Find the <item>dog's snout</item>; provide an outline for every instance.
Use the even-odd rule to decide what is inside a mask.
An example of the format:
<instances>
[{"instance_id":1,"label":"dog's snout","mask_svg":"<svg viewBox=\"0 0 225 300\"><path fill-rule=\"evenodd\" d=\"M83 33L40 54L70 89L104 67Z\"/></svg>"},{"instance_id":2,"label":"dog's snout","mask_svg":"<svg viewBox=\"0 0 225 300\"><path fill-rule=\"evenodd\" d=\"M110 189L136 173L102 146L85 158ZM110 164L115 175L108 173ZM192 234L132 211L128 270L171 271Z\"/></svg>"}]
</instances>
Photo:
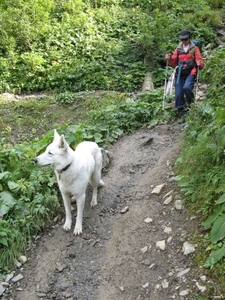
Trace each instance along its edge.
<instances>
[{"instance_id":1,"label":"dog's snout","mask_svg":"<svg viewBox=\"0 0 225 300\"><path fill-rule=\"evenodd\" d=\"M38 163L38 159L36 158L34 158L33 161L34 163Z\"/></svg>"}]
</instances>

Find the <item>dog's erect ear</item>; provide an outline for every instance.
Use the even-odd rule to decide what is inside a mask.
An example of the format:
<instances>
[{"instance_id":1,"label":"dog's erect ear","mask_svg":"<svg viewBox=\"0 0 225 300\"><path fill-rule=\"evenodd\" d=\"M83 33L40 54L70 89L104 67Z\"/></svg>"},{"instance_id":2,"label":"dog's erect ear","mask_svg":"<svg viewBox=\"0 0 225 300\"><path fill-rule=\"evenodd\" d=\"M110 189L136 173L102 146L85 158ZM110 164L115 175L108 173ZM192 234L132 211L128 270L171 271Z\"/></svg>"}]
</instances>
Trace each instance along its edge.
<instances>
[{"instance_id":1,"label":"dog's erect ear","mask_svg":"<svg viewBox=\"0 0 225 300\"><path fill-rule=\"evenodd\" d=\"M63 134L60 136L59 143L59 148L65 148L66 150L67 146L67 143Z\"/></svg>"},{"instance_id":2,"label":"dog's erect ear","mask_svg":"<svg viewBox=\"0 0 225 300\"><path fill-rule=\"evenodd\" d=\"M58 139L60 137L56 129L54 129L54 139Z\"/></svg>"}]
</instances>

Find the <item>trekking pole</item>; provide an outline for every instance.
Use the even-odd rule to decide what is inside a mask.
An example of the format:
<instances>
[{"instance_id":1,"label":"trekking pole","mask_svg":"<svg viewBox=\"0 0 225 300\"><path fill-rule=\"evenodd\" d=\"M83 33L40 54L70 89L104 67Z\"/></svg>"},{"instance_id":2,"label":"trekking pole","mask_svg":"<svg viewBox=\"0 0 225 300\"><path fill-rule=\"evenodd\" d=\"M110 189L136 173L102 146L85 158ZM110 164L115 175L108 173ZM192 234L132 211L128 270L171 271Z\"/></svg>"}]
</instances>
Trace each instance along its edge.
<instances>
[{"instance_id":1,"label":"trekking pole","mask_svg":"<svg viewBox=\"0 0 225 300\"><path fill-rule=\"evenodd\" d=\"M163 98L162 109L164 110L166 96L167 90L166 92L167 86L167 80L168 66L168 58L166 61L166 68L165 75L164 90L164 94Z\"/></svg>"},{"instance_id":2,"label":"trekking pole","mask_svg":"<svg viewBox=\"0 0 225 300\"><path fill-rule=\"evenodd\" d=\"M197 97L198 89L199 75L199 64L197 67L197 75L196 86L195 97L196 103L197 101Z\"/></svg>"}]
</instances>

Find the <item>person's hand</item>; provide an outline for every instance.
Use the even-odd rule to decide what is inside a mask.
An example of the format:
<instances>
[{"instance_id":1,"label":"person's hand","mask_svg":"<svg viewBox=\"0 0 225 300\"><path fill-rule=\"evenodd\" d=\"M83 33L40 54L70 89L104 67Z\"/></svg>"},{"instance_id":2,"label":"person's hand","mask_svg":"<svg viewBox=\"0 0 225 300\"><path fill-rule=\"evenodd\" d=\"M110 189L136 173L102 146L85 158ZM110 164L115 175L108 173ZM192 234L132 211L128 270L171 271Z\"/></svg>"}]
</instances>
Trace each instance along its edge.
<instances>
[{"instance_id":1,"label":"person's hand","mask_svg":"<svg viewBox=\"0 0 225 300\"><path fill-rule=\"evenodd\" d=\"M172 59L171 58L171 54L169 53L168 53L165 55L165 59L168 60Z\"/></svg>"},{"instance_id":2,"label":"person's hand","mask_svg":"<svg viewBox=\"0 0 225 300\"><path fill-rule=\"evenodd\" d=\"M196 61L197 66L200 66L201 64L201 60L197 60L199 61Z\"/></svg>"}]
</instances>

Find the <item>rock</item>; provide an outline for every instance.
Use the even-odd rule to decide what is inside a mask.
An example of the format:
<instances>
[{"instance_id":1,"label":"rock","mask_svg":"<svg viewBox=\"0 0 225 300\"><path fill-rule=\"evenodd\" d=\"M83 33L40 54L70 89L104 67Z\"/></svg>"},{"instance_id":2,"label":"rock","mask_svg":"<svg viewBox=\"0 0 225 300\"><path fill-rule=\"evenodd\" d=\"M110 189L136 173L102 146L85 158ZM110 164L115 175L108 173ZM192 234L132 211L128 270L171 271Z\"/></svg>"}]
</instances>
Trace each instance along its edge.
<instances>
[{"instance_id":1,"label":"rock","mask_svg":"<svg viewBox=\"0 0 225 300\"><path fill-rule=\"evenodd\" d=\"M23 279L23 275L22 274L18 274L18 275L12 278L12 282L16 283L17 282Z\"/></svg>"},{"instance_id":2,"label":"rock","mask_svg":"<svg viewBox=\"0 0 225 300\"><path fill-rule=\"evenodd\" d=\"M179 210L183 209L182 201L180 200L176 200L175 203L175 207L178 211Z\"/></svg>"},{"instance_id":3,"label":"rock","mask_svg":"<svg viewBox=\"0 0 225 300\"><path fill-rule=\"evenodd\" d=\"M118 288L120 289L120 291L124 292L124 287L122 286Z\"/></svg>"},{"instance_id":4,"label":"rock","mask_svg":"<svg viewBox=\"0 0 225 300\"><path fill-rule=\"evenodd\" d=\"M193 246L192 244L188 242L184 242L183 245L182 249L184 253L184 255L187 255L194 252L195 250L194 244Z\"/></svg>"},{"instance_id":5,"label":"rock","mask_svg":"<svg viewBox=\"0 0 225 300\"><path fill-rule=\"evenodd\" d=\"M143 285L142 286L143 288L147 288L149 286L149 282L148 282Z\"/></svg>"},{"instance_id":6,"label":"rock","mask_svg":"<svg viewBox=\"0 0 225 300\"><path fill-rule=\"evenodd\" d=\"M203 293L206 291L206 287L205 286L201 286L197 281L196 284L196 285L199 290Z\"/></svg>"},{"instance_id":7,"label":"rock","mask_svg":"<svg viewBox=\"0 0 225 300\"><path fill-rule=\"evenodd\" d=\"M173 190L170 191L163 196L163 200L164 199L170 196L173 192Z\"/></svg>"},{"instance_id":8,"label":"rock","mask_svg":"<svg viewBox=\"0 0 225 300\"><path fill-rule=\"evenodd\" d=\"M187 296L189 294L189 290L182 290L184 291L180 291L179 294L181 296Z\"/></svg>"},{"instance_id":9,"label":"rock","mask_svg":"<svg viewBox=\"0 0 225 300\"><path fill-rule=\"evenodd\" d=\"M161 284L162 284L163 289L165 289L169 287L169 282L165 279L164 279Z\"/></svg>"},{"instance_id":10,"label":"rock","mask_svg":"<svg viewBox=\"0 0 225 300\"><path fill-rule=\"evenodd\" d=\"M166 247L165 240L161 240L163 241L157 241L156 244L156 248L160 250L165 250Z\"/></svg>"},{"instance_id":11,"label":"rock","mask_svg":"<svg viewBox=\"0 0 225 300\"><path fill-rule=\"evenodd\" d=\"M14 260L14 263L17 268L20 268L22 266L21 262L17 261L19 260Z\"/></svg>"},{"instance_id":12,"label":"rock","mask_svg":"<svg viewBox=\"0 0 225 300\"><path fill-rule=\"evenodd\" d=\"M62 264L57 264L57 269L60 273L61 272L67 267L65 264L61 265Z\"/></svg>"},{"instance_id":13,"label":"rock","mask_svg":"<svg viewBox=\"0 0 225 300\"><path fill-rule=\"evenodd\" d=\"M148 246L146 246L142 248L141 251L143 253L147 253L148 249Z\"/></svg>"},{"instance_id":14,"label":"rock","mask_svg":"<svg viewBox=\"0 0 225 300\"><path fill-rule=\"evenodd\" d=\"M203 276L200 276L201 281L206 282L207 278L205 275L201 275Z\"/></svg>"},{"instance_id":15,"label":"rock","mask_svg":"<svg viewBox=\"0 0 225 300\"><path fill-rule=\"evenodd\" d=\"M165 185L166 184L163 184L159 185L153 188L153 189L151 193L152 194L160 194L160 193Z\"/></svg>"},{"instance_id":16,"label":"rock","mask_svg":"<svg viewBox=\"0 0 225 300\"><path fill-rule=\"evenodd\" d=\"M14 276L15 272L12 272L8 274L7 275L5 279L5 283L6 281L8 283Z\"/></svg>"},{"instance_id":17,"label":"rock","mask_svg":"<svg viewBox=\"0 0 225 300\"><path fill-rule=\"evenodd\" d=\"M27 262L27 257L23 255L22 255L17 259L23 264Z\"/></svg>"},{"instance_id":18,"label":"rock","mask_svg":"<svg viewBox=\"0 0 225 300\"><path fill-rule=\"evenodd\" d=\"M190 271L190 268L186 268L188 269L181 270L177 275L178 278L182 277Z\"/></svg>"},{"instance_id":19,"label":"rock","mask_svg":"<svg viewBox=\"0 0 225 300\"><path fill-rule=\"evenodd\" d=\"M125 214L128 210L129 212L129 206L124 207L121 211L120 210L121 214Z\"/></svg>"},{"instance_id":20,"label":"rock","mask_svg":"<svg viewBox=\"0 0 225 300\"><path fill-rule=\"evenodd\" d=\"M172 195L168 197L164 200L164 205L167 205L172 202L173 198Z\"/></svg>"},{"instance_id":21,"label":"rock","mask_svg":"<svg viewBox=\"0 0 225 300\"><path fill-rule=\"evenodd\" d=\"M5 289L1 283L0 286L0 296L4 294L2 293L4 293Z\"/></svg>"},{"instance_id":22,"label":"rock","mask_svg":"<svg viewBox=\"0 0 225 300\"><path fill-rule=\"evenodd\" d=\"M167 225L164 229L164 232L168 234L170 234L172 232L172 228L171 227L167 227Z\"/></svg>"},{"instance_id":23,"label":"rock","mask_svg":"<svg viewBox=\"0 0 225 300\"><path fill-rule=\"evenodd\" d=\"M146 223L150 223L153 222L153 219L149 218L147 218L143 221Z\"/></svg>"},{"instance_id":24,"label":"rock","mask_svg":"<svg viewBox=\"0 0 225 300\"><path fill-rule=\"evenodd\" d=\"M171 235L167 240L167 244L170 244L172 240L172 239Z\"/></svg>"}]
</instances>

